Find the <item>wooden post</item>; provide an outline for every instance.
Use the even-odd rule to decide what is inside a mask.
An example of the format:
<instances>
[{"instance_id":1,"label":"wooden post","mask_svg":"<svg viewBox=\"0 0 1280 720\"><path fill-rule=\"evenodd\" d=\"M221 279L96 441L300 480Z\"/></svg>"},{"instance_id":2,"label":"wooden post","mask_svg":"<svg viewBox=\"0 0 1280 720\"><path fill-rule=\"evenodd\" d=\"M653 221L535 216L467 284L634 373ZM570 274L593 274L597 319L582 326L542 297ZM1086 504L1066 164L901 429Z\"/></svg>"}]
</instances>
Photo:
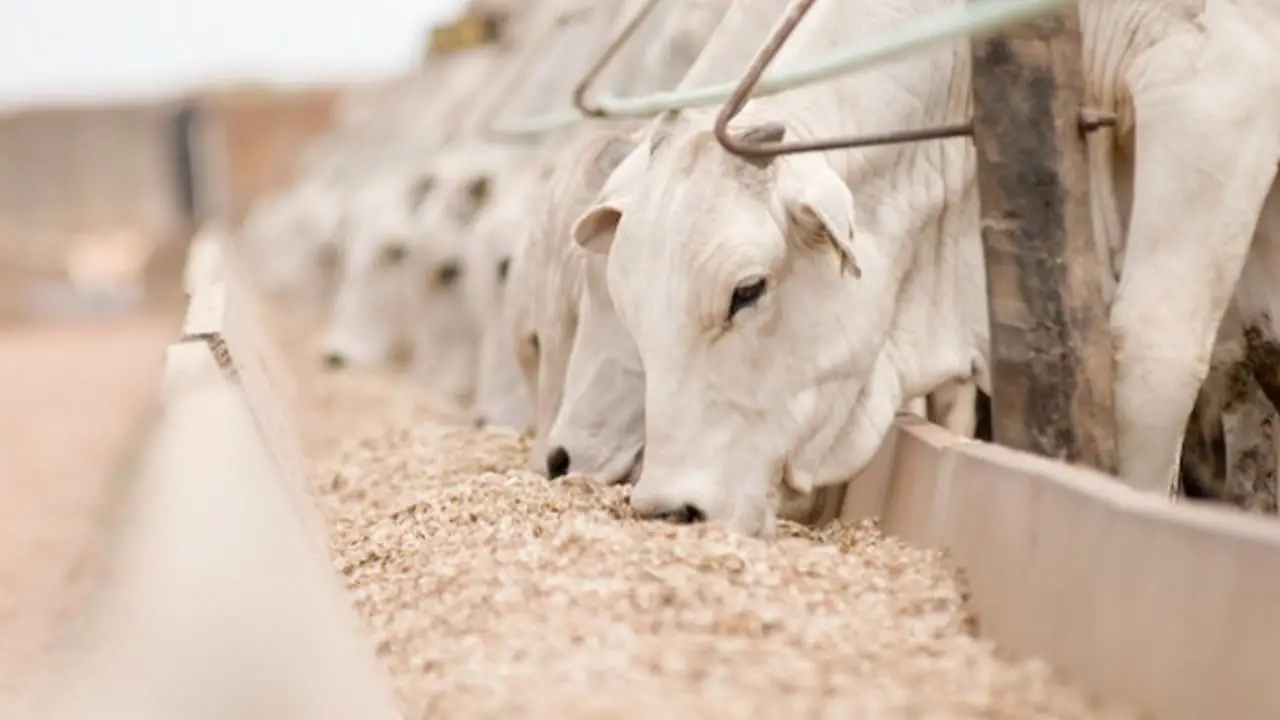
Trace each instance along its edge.
<instances>
[{"instance_id":1,"label":"wooden post","mask_svg":"<svg viewBox=\"0 0 1280 720\"><path fill-rule=\"evenodd\" d=\"M991 334L993 440L1002 445L1114 473L1117 465L1113 395L1113 354L1107 314L1101 291L1104 267L1095 246L1091 224L1085 139L1078 125L1083 93L1078 12L1072 6L1062 12L1009 28L1002 34L973 42L974 127Z\"/></svg>"}]
</instances>

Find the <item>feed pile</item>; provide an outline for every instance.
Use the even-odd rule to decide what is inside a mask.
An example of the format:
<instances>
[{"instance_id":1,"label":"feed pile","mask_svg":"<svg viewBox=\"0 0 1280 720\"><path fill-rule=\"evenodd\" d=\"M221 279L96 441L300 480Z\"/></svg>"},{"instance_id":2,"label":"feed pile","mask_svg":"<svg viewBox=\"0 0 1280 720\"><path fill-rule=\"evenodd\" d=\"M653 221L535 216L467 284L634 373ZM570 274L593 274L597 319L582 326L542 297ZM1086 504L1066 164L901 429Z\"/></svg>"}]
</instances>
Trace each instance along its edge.
<instances>
[{"instance_id":1,"label":"feed pile","mask_svg":"<svg viewBox=\"0 0 1280 720\"><path fill-rule=\"evenodd\" d=\"M732 536L711 527L678 527L633 519L624 488L601 488L573 476L553 483L524 469L528 442L512 433L474 429L440 419L450 414L393 379L334 375L305 377L304 444L308 450L314 491L329 525L332 557L411 718L587 717L846 718L1115 718L1137 716L1118 704L1093 703L1037 661L1011 661L987 640L975 637L961 582L938 552L913 549L881 535L870 522L815 530L785 523L773 543Z\"/></svg>"}]
</instances>

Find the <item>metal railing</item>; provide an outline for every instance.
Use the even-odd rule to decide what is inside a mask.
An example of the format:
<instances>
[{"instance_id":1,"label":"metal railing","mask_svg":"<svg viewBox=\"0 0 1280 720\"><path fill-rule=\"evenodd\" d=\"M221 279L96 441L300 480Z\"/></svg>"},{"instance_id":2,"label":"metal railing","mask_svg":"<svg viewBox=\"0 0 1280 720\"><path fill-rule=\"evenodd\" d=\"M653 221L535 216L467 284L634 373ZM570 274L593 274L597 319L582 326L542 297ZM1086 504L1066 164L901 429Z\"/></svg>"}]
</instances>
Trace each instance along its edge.
<instances>
[{"instance_id":1,"label":"metal railing","mask_svg":"<svg viewBox=\"0 0 1280 720\"><path fill-rule=\"evenodd\" d=\"M764 139L748 137L736 137L729 132L728 123L743 109L757 87L763 83L762 74L817 0L796 0L753 59L750 65L717 115L713 129L718 142L729 152L744 158L758 158L797 153L856 148L939 139L971 136L973 131L972 122L872 135L855 135L806 141L784 142L779 138ZM1004 22L1010 15L997 14L996 7L1005 8L1013 3L987 1L963 9L991 6L992 12L972 15L967 27L972 28L972 38L1012 23ZM1084 111L1079 119L1081 132L1087 132L1114 123L1115 118L1092 111ZM1077 1L1072 0L1032 0L1025 3L1022 12L1030 12L1033 5L1048 9ZM890 52L882 52L877 60L865 60L847 68L852 71L899 56ZM953 24L939 24L933 37L943 40L946 34L966 25L958 21ZM1023 21L1031 17L1015 15Z\"/></svg>"},{"instance_id":2,"label":"metal railing","mask_svg":"<svg viewBox=\"0 0 1280 720\"><path fill-rule=\"evenodd\" d=\"M961 6L924 18L871 40L805 65L760 76L749 88L747 97L760 97L831 79L873 66L896 60L962 37L981 37L1073 4L1079 0L987 0ZM575 110L511 121L507 126L527 135L561 129L588 117L604 119L645 119L667 111L711 106L731 100L744 81L667 91L637 97L621 98L605 94L588 101L588 89L660 0L649 0L602 53L575 90ZM801 17L816 0L796 0L774 33L775 37L787 28L788 20L798 13ZM772 57L771 53L765 59L762 68ZM959 133L960 127L948 130Z\"/></svg>"},{"instance_id":3,"label":"metal railing","mask_svg":"<svg viewBox=\"0 0 1280 720\"><path fill-rule=\"evenodd\" d=\"M523 61L510 71L495 94L495 104L486 109L479 135L494 142L535 142L541 137L588 119L622 120L650 118L667 111L725 104L717 121L717 134L726 149L739 155L754 156L898 143L970 135L971 123L851 138L847 137L804 143L751 144L729 136L726 125L750 98L770 95L834 78L899 59L962 37L981 37L1075 4L1079 0L990 0L962 5L918 20L880 36L802 66L767 73L763 72L816 0L795 0L777 24L769 39L739 80L694 88L678 89L634 97L590 96L590 89L663 0L648 0L639 7L592 64L572 92L573 107L541 114L502 120L499 116L503 107L539 63ZM584 19L589 13L578 8L557 16L532 40L526 57L535 58L547 50L566 25ZM1080 123L1085 131L1115 123L1112 117L1085 110Z\"/></svg>"},{"instance_id":4,"label":"metal railing","mask_svg":"<svg viewBox=\"0 0 1280 720\"><path fill-rule=\"evenodd\" d=\"M586 74L575 86L572 98L573 106L584 116L602 118L607 116L606 111L593 102L588 102L586 95L590 87L604 72L653 12L662 0L646 0L645 4L640 7L618 34L604 50L601 55L589 68Z\"/></svg>"}]
</instances>

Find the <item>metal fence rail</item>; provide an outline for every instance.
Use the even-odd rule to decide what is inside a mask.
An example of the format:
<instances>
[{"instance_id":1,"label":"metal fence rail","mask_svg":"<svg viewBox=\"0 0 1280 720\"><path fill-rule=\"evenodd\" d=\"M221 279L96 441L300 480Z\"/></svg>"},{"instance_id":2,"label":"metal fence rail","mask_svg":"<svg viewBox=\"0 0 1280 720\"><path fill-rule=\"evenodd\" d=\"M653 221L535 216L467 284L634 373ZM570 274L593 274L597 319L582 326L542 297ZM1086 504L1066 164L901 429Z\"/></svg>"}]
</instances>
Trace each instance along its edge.
<instances>
[{"instance_id":1,"label":"metal fence rail","mask_svg":"<svg viewBox=\"0 0 1280 720\"><path fill-rule=\"evenodd\" d=\"M761 81L761 76L817 0L797 0L766 40L736 85L732 95L719 110L713 128L717 141L728 151L742 157L770 157L785 154L868 147L958 137L967 137L973 134L973 123L969 122L867 135L854 135L789 142L736 137L729 132L728 124L744 107ZM1083 111L1079 120L1080 131L1085 133L1114 122L1114 117L1093 111Z\"/></svg>"},{"instance_id":2,"label":"metal fence rail","mask_svg":"<svg viewBox=\"0 0 1280 720\"><path fill-rule=\"evenodd\" d=\"M895 31L803 66L769 73L761 78L751 96L756 97L780 92L827 80L908 56L961 37L980 37L997 32L1010 25L1033 19L1066 6L1075 4L1078 0L986 0L956 7L919 20ZM603 94L591 101L594 117L617 119L643 119L671 110L712 106L729 100L739 83L734 82L656 93L626 99ZM563 129L587 118L579 108L574 109L508 121L502 128L514 134L533 135ZM645 5L637 13L645 13L653 8ZM583 79L589 83L592 76Z\"/></svg>"}]
</instances>

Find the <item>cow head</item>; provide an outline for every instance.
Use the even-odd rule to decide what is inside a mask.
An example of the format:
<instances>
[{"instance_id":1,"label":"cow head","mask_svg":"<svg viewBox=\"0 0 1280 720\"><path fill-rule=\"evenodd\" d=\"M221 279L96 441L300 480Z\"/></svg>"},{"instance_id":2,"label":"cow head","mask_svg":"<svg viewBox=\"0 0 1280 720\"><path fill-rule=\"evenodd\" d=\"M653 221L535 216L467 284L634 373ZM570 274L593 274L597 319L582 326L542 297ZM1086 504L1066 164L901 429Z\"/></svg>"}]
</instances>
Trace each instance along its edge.
<instances>
[{"instance_id":1,"label":"cow head","mask_svg":"<svg viewBox=\"0 0 1280 720\"><path fill-rule=\"evenodd\" d=\"M728 154L710 132L678 123L637 153L650 154L646 177L627 192L603 198L573 226L574 239L589 252L607 255L607 284L619 317L635 343L645 372L645 458L631 501L638 515L685 521L714 520L746 534L770 535L784 501L839 479L820 477L821 464L838 435L841 440L865 385L877 367L892 315L875 298L886 265L868 239L855 231L853 199L845 183L819 155L796 155L749 161ZM758 141L782 139L782 125L761 122L742 133Z\"/></svg>"},{"instance_id":2,"label":"cow head","mask_svg":"<svg viewBox=\"0 0 1280 720\"><path fill-rule=\"evenodd\" d=\"M290 251L301 255L297 280L293 287L292 296L312 319L323 317L333 300L339 280L347 237L344 225L348 208L333 184L317 179L307 183L294 194L293 228L288 237Z\"/></svg>"},{"instance_id":3,"label":"cow head","mask_svg":"<svg viewBox=\"0 0 1280 720\"><path fill-rule=\"evenodd\" d=\"M464 278L467 301L480 326L479 361L475 395L472 408L478 426L495 425L524 431L533 427L533 409L532 396L522 377L510 328L512 307L507 290L512 272L513 257L529 233L529 210L542 186L535 181L543 174L535 166L521 182L495 201L493 208L479 219L467 251L468 272Z\"/></svg>"},{"instance_id":4,"label":"cow head","mask_svg":"<svg viewBox=\"0 0 1280 720\"><path fill-rule=\"evenodd\" d=\"M587 259L582 290L578 305L578 323L573 337L564 378L561 405L547 436L546 473L553 478L571 472L588 474L607 484L629 480L640 456L644 441L644 375L634 343L616 313L606 285L604 258L592 257Z\"/></svg>"},{"instance_id":5,"label":"cow head","mask_svg":"<svg viewBox=\"0 0 1280 720\"><path fill-rule=\"evenodd\" d=\"M531 236L515 265L525 307L517 311L514 335L520 366L535 395L535 444L529 466L554 478L569 472L587 474L607 483L627 478L643 440L643 382L633 344L613 313L612 303L603 285L603 263L597 262L595 282L589 281L588 257L571 241L572 224L607 182L628 183L644 165L619 167L637 140L617 131L592 132L559 154L560 160L549 182L550 191Z\"/></svg>"},{"instance_id":6,"label":"cow head","mask_svg":"<svg viewBox=\"0 0 1280 720\"><path fill-rule=\"evenodd\" d=\"M320 266L322 275L332 276L332 306L323 351L324 363L332 369L354 368L369 369L383 367L412 351L411 320L424 301L419 292L420 267L428 255L413 219L434 193L438 181L433 172L396 170L367 179L346 201L344 214L316 228L334 239L317 243L313 263Z\"/></svg>"},{"instance_id":7,"label":"cow head","mask_svg":"<svg viewBox=\"0 0 1280 720\"><path fill-rule=\"evenodd\" d=\"M413 375L432 389L467 405L474 400L481 340L481 318L475 308L494 304L481 298L496 295L494 282L504 275L502 246L510 244L518 232L506 238L491 236L502 228L501 216L488 226L490 238L477 233L486 216L514 190L510 180L527 159L521 151L504 146L482 143L463 143L453 145L432 159L434 181L430 193L413 220L419 244L417 271L420 304L415 308L410 323L413 351ZM482 251L477 265L475 243L500 248L493 258Z\"/></svg>"},{"instance_id":8,"label":"cow head","mask_svg":"<svg viewBox=\"0 0 1280 720\"><path fill-rule=\"evenodd\" d=\"M313 317L320 315L331 300L337 259L342 249L342 239L337 232L337 223L343 208L332 192L318 179L312 178L266 197L255 204L244 223L243 236L250 269L267 292Z\"/></svg>"},{"instance_id":9,"label":"cow head","mask_svg":"<svg viewBox=\"0 0 1280 720\"><path fill-rule=\"evenodd\" d=\"M473 268L468 265L469 245L474 239L477 220L489 209L497 177L496 169L480 164L458 168L455 158L453 173L446 173L414 219L415 253L413 267L415 292L409 330L413 359L411 373L414 378L438 394L463 403L469 403L474 392L480 329L479 321L467 298L466 277L472 272L483 272L484 268Z\"/></svg>"},{"instance_id":10,"label":"cow head","mask_svg":"<svg viewBox=\"0 0 1280 720\"><path fill-rule=\"evenodd\" d=\"M327 260L335 263L337 280L322 349L322 359L329 369L371 369L385 366L408 347L407 324L413 300L416 245L407 216L384 187L367 189L354 199L349 215L343 225L343 251L340 257Z\"/></svg>"}]
</instances>

